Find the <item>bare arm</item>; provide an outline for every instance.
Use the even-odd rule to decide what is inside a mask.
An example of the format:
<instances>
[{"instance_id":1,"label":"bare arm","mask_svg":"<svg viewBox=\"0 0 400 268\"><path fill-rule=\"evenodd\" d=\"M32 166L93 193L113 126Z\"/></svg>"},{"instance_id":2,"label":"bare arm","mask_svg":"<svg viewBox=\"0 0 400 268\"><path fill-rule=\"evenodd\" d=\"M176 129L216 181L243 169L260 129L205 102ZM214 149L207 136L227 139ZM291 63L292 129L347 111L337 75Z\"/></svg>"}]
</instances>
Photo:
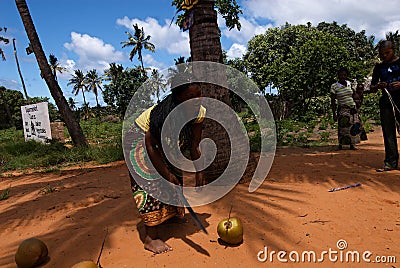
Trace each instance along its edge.
<instances>
[{"instance_id":1,"label":"bare arm","mask_svg":"<svg viewBox=\"0 0 400 268\"><path fill-rule=\"evenodd\" d=\"M387 83L382 81L380 81L380 76L378 70L379 69L378 65L376 65L373 70L372 78L370 88L370 93L376 93L379 89L383 89L387 87Z\"/></svg>"},{"instance_id":2,"label":"bare arm","mask_svg":"<svg viewBox=\"0 0 400 268\"><path fill-rule=\"evenodd\" d=\"M151 131L147 131L145 135L145 143L148 155L154 167L161 176L166 179L170 182L179 185L181 184L174 174L170 171L167 165L164 161L164 155L162 152L161 146L160 146L155 138L150 132Z\"/></svg>"}]
</instances>

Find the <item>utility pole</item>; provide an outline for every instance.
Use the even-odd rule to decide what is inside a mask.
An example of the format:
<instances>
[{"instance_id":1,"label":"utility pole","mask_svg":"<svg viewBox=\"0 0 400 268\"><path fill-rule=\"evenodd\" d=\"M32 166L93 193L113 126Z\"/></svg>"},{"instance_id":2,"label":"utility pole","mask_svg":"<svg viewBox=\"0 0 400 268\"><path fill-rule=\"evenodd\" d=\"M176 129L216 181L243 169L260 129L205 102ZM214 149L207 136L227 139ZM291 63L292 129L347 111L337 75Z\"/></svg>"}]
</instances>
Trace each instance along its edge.
<instances>
[{"instance_id":1,"label":"utility pole","mask_svg":"<svg viewBox=\"0 0 400 268\"><path fill-rule=\"evenodd\" d=\"M30 99L27 93L27 92L24 81L21 71L18 59L16 47L15 42L15 38L13 38L13 40L14 54L17 66L18 71L21 81L23 89L25 96L26 99L28 104L30 104Z\"/></svg>"}]
</instances>

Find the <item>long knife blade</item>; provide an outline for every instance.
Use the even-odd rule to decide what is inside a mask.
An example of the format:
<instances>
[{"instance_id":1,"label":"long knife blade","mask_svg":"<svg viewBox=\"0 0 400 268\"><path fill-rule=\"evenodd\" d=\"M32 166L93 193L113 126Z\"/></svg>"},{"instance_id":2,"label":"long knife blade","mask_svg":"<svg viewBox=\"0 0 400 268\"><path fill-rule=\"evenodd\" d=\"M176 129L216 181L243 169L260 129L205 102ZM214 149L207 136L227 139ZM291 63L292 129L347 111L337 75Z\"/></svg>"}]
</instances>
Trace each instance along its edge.
<instances>
[{"instance_id":1,"label":"long knife blade","mask_svg":"<svg viewBox=\"0 0 400 268\"><path fill-rule=\"evenodd\" d=\"M206 229L197 216L190 205L187 200L184 196L182 191L179 190L177 191L183 204L188 210L191 216L197 225L204 233L208 235L208 233Z\"/></svg>"}]
</instances>

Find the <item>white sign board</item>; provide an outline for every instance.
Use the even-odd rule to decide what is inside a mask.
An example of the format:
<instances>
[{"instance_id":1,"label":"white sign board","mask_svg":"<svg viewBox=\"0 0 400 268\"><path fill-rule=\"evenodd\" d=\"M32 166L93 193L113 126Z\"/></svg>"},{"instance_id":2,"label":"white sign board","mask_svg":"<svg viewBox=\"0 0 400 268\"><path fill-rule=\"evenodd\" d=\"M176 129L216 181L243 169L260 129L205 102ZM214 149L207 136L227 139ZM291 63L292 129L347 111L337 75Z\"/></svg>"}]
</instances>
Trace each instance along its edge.
<instances>
[{"instance_id":1,"label":"white sign board","mask_svg":"<svg viewBox=\"0 0 400 268\"><path fill-rule=\"evenodd\" d=\"M29 104L31 105L21 106L22 117L25 141L32 140L39 141L44 143L48 140L52 138L51 133L50 123L48 109L48 102L41 102L43 103Z\"/></svg>"}]
</instances>

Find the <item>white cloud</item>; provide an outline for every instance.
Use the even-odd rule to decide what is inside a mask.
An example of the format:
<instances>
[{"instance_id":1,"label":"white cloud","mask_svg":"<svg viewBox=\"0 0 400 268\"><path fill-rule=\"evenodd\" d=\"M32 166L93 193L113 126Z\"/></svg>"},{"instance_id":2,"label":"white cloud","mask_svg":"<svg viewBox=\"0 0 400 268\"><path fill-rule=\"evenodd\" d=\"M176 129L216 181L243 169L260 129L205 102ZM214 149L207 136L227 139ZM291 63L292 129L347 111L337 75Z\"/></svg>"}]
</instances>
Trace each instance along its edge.
<instances>
[{"instance_id":1,"label":"white cloud","mask_svg":"<svg viewBox=\"0 0 400 268\"><path fill-rule=\"evenodd\" d=\"M143 56L143 60L146 65L145 67L147 66L152 69L162 69L166 68L165 64L162 62L157 61L152 55L148 54L147 54Z\"/></svg>"},{"instance_id":2,"label":"white cloud","mask_svg":"<svg viewBox=\"0 0 400 268\"><path fill-rule=\"evenodd\" d=\"M374 35L377 39L384 38L386 32L391 31L393 32L397 30L400 23L399 0L374 0L376 1L364 0L357 1L351 0L327 0L323 1L317 0L310 0L306 1L302 0L248 0L241 3L245 14L250 14L256 18L261 18L273 21L276 26L280 26L288 22L291 24L304 24L310 21L314 26L323 21L328 22L336 21L340 24L346 24L356 31L366 30L366 35Z\"/></svg>"},{"instance_id":3,"label":"white cloud","mask_svg":"<svg viewBox=\"0 0 400 268\"><path fill-rule=\"evenodd\" d=\"M188 32L182 32L177 25L173 22L170 26L171 21L167 19L165 20L165 24L161 25L156 19L149 17L143 21L135 18L130 20L127 16L121 19L117 19L117 24L125 27L132 33L134 33L133 25L136 24L141 28L143 27L144 32L146 36L149 35L151 36L150 42L154 44L157 50L166 50L169 54L173 54L181 56L186 56L190 55L189 39ZM145 51L142 53L145 54Z\"/></svg>"},{"instance_id":4,"label":"white cloud","mask_svg":"<svg viewBox=\"0 0 400 268\"><path fill-rule=\"evenodd\" d=\"M245 54L247 50L246 46L240 44L234 43L231 47L227 52L227 57L230 59L238 58L242 58L243 54Z\"/></svg>"},{"instance_id":5,"label":"white cloud","mask_svg":"<svg viewBox=\"0 0 400 268\"><path fill-rule=\"evenodd\" d=\"M60 60L60 66L64 67L67 70L65 70L61 73L57 73L57 78L67 80L71 78L71 76L76 68L76 64L74 60L68 59L64 59Z\"/></svg>"},{"instance_id":6,"label":"white cloud","mask_svg":"<svg viewBox=\"0 0 400 268\"><path fill-rule=\"evenodd\" d=\"M77 54L79 58L76 63L72 60L66 60L67 65L76 69L80 69L84 71L87 71L91 69L96 69L100 72L109 67L109 62L116 62L125 61L125 58L122 52L118 51L115 51L115 49L112 45L103 43L105 42L97 37L93 37L86 34L80 34L75 32L71 32L71 43L65 43L64 46L67 49Z\"/></svg>"},{"instance_id":7,"label":"white cloud","mask_svg":"<svg viewBox=\"0 0 400 268\"><path fill-rule=\"evenodd\" d=\"M239 32L236 27L234 29L230 30L228 30L225 26L222 32L224 36L225 36L234 42L237 42L243 44L247 44L248 41L256 35L264 33L268 28L272 27L272 24L262 25L258 25L255 21L251 19L247 19L244 17L240 17L241 30ZM219 19L219 24L220 26L224 25L224 21Z\"/></svg>"}]
</instances>

